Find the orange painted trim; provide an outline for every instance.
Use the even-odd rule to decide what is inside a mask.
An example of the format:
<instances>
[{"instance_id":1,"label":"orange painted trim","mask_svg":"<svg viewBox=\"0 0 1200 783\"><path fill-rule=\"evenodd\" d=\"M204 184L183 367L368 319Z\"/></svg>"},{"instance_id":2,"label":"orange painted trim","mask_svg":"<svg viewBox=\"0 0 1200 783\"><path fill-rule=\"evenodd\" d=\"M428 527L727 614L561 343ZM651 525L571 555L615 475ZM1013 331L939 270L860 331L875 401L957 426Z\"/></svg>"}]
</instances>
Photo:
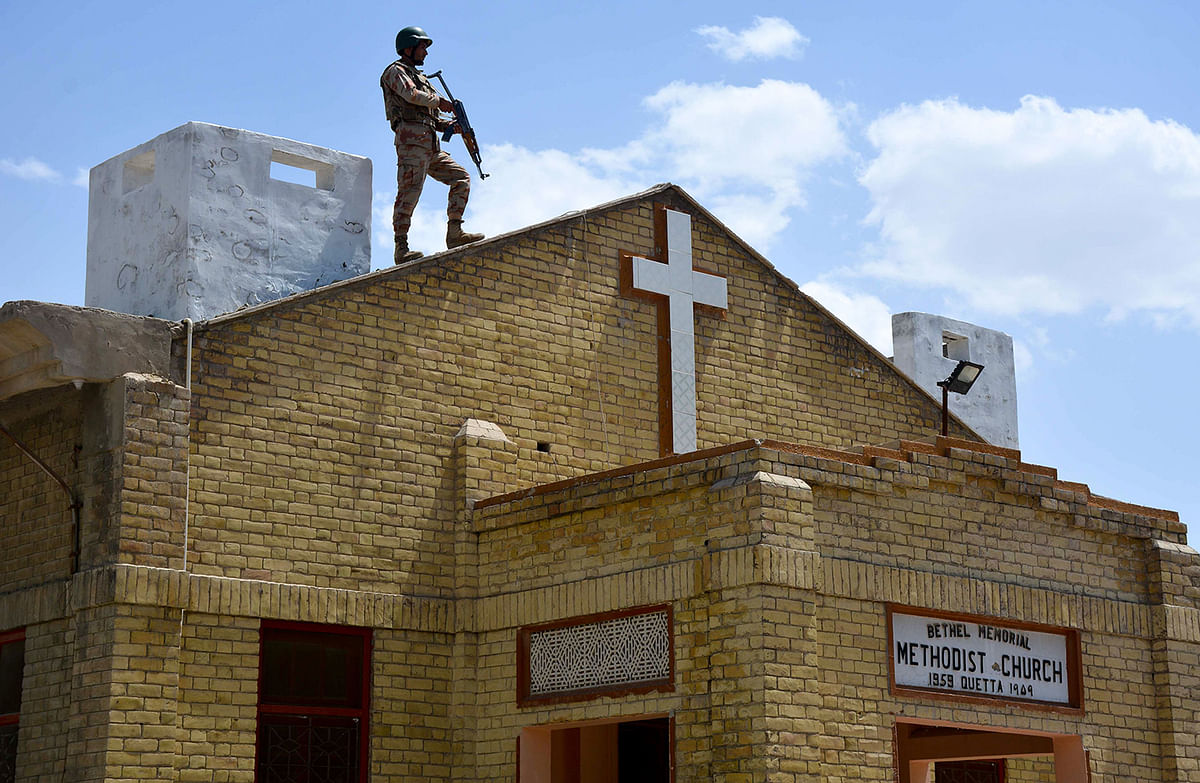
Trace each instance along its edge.
<instances>
[{"instance_id":1,"label":"orange painted trim","mask_svg":"<svg viewBox=\"0 0 1200 783\"><path fill-rule=\"evenodd\" d=\"M258 715L314 715L358 718L360 722L358 755L359 783L367 783L370 771L369 762L372 707L370 698L373 679L372 660L374 633L373 628L294 621L263 619L259 622L258 658L259 672L256 710ZM360 706L353 708L308 706L296 704L282 704L266 703L262 701L265 657L263 653L267 634L273 630L354 637L362 640L362 650L359 664L361 668ZM260 778L260 761L263 757L261 731L255 731L255 780Z\"/></svg>"},{"instance_id":2,"label":"orange painted trim","mask_svg":"<svg viewBox=\"0 0 1200 783\"><path fill-rule=\"evenodd\" d=\"M1090 489L1088 485L1084 483L1060 480L1056 480L1055 483L1056 488L1068 490L1090 496Z\"/></svg>"},{"instance_id":3,"label":"orange painted trim","mask_svg":"<svg viewBox=\"0 0 1200 783\"><path fill-rule=\"evenodd\" d=\"M1179 512L1133 504L1089 493L1088 504L1097 507L1120 512L1165 519L1169 521L1180 522Z\"/></svg>"},{"instance_id":4,"label":"orange painted trim","mask_svg":"<svg viewBox=\"0 0 1200 783\"><path fill-rule=\"evenodd\" d=\"M1036 475L1041 475L1057 481L1058 471L1054 468L1031 463L1019 462L1019 469L1024 472Z\"/></svg>"},{"instance_id":5,"label":"orange painted trim","mask_svg":"<svg viewBox=\"0 0 1200 783\"><path fill-rule=\"evenodd\" d=\"M619 290L623 297L652 302L656 308L656 352L658 412L658 439L661 456L673 455L672 402L670 372L671 363L670 344L669 301L667 296L633 288L632 278L633 254L620 250Z\"/></svg>"},{"instance_id":6,"label":"orange painted trim","mask_svg":"<svg viewBox=\"0 0 1200 783\"><path fill-rule=\"evenodd\" d=\"M0 647L5 645L24 641L26 637L25 627L15 629L0 633ZM19 724L20 712L0 714L0 726L16 725Z\"/></svg>"},{"instance_id":7,"label":"orange painted trim","mask_svg":"<svg viewBox=\"0 0 1200 783\"><path fill-rule=\"evenodd\" d=\"M888 677L890 694L897 697L923 698L968 704L1014 706L1026 709L1066 715L1081 716L1085 714L1082 674L1082 656L1079 631L1075 629L988 616L888 603L884 605L888 645ZM893 613L905 614L970 623L980 623L1001 627L1066 636L1067 679L1069 704L1063 705L1031 700L986 696L975 696L951 692L897 685L895 678L895 643L892 619Z\"/></svg>"},{"instance_id":8,"label":"orange painted trim","mask_svg":"<svg viewBox=\"0 0 1200 783\"><path fill-rule=\"evenodd\" d=\"M524 626L518 629L516 659L516 701L518 708L542 706L571 702L591 700L604 696L619 697L657 692L674 692L675 656L673 607L670 603L636 607L579 616L539 624ZM633 684L619 684L580 689L543 696L533 696L529 695L530 675L529 670L530 638L533 633L591 624L632 616L656 613L665 611L667 616L669 673L665 678Z\"/></svg>"},{"instance_id":9,"label":"orange painted trim","mask_svg":"<svg viewBox=\"0 0 1200 783\"><path fill-rule=\"evenodd\" d=\"M907 457L906 453L900 450L880 447L868 446L864 446L863 451L863 456L873 458L880 457L900 461L907 461Z\"/></svg>"},{"instance_id":10,"label":"orange painted trim","mask_svg":"<svg viewBox=\"0 0 1200 783\"><path fill-rule=\"evenodd\" d=\"M919 453L934 456L945 456L942 450L934 444L923 441L914 441L901 439L899 442L899 449L906 453L911 454Z\"/></svg>"},{"instance_id":11,"label":"orange painted trim","mask_svg":"<svg viewBox=\"0 0 1200 783\"><path fill-rule=\"evenodd\" d=\"M676 722L674 710L668 715L669 735L669 777L670 783L676 783Z\"/></svg>"},{"instance_id":12,"label":"orange painted trim","mask_svg":"<svg viewBox=\"0 0 1200 783\"><path fill-rule=\"evenodd\" d=\"M939 448L944 450L954 448L989 454L1020 462L1021 454L1020 450L996 446L990 444L958 438L938 435L934 444Z\"/></svg>"}]
</instances>

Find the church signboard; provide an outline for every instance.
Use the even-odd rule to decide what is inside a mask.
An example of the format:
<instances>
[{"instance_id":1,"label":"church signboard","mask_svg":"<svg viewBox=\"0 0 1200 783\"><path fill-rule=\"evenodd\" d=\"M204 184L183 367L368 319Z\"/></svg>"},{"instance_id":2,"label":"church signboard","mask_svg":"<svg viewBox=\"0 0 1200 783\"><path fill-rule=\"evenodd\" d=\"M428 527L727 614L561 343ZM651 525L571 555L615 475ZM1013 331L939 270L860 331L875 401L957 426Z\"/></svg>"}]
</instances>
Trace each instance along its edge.
<instances>
[{"instance_id":1,"label":"church signboard","mask_svg":"<svg viewBox=\"0 0 1200 783\"><path fill-rule=\"evenodd\" d=\"M1078 633L1070 629L1002 621L995 618L902 607L888 607L889 663L893 692L967 699L1000 700L1074 711L1083 710Z\"/></svg>"}]
</instances>

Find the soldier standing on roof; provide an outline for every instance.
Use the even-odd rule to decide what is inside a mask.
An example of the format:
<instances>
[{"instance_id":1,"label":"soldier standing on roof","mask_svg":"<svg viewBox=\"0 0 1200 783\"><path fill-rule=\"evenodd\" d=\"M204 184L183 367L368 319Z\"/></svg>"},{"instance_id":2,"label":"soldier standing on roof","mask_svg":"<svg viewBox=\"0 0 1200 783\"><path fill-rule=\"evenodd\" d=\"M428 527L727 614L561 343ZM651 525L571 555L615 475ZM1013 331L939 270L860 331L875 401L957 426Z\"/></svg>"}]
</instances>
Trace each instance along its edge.
<instances>
[{"instance_id":1,"label":"soldier standing on roof","mask_svg":"<svg viewBox=\"0 0 1200 783\"><path fill-rule=\"evenodd\" d=\"M408 235L412 216L427 176L449 186L446 246L452 248L483 239L483 234L463 232L462 223L470 188L469 173L440 148L437 132L457 127L452 121L443 119L440 113L453 111L452 103L439 95L430 82L417 68L424 63L432 39L419 27L405 27L396 36L396 49L400 59L390 64L382 74L380 81L384 96L387 118L394 132L398 161L398 189L393 216L395 239L395 264L421 257L422 253L408 249Z\"/></svg>"}]
</instances>

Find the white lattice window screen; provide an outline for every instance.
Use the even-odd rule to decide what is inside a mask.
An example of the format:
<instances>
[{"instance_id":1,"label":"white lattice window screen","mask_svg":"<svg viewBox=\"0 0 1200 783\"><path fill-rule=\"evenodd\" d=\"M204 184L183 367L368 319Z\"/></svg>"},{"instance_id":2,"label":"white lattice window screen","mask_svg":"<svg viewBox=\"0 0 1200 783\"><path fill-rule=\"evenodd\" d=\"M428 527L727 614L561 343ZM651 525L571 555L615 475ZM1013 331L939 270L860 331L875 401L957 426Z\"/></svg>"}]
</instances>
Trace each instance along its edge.
<instances>
[{"instance_id":1,"label":"white lattice window screen","mask_svg":"<svg viewBox=\"0 0 1200 783\"><path fill-rule=\"evenodd\" d=\"M669 679L671 675L670 631L667 611L662 610L590 623L531 633L529 639L529 696L553 694L607 686L628 685Z\"/></svg>"}]
</instances>

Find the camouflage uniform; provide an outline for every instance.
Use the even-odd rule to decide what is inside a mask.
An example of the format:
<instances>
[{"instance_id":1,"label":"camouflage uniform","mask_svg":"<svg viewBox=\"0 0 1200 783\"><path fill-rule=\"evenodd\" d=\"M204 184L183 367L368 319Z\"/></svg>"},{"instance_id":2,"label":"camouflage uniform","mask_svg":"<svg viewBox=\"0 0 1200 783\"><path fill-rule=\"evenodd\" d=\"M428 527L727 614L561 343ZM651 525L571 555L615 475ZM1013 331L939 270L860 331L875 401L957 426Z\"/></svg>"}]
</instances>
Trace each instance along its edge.
<instances>
[{"instance_id":1,"label":"camouflage uniform","mask_svg":"<svg viewBox=\"0 0 1200 783\"><path fill-rule=\"evenodd\" d=\"M388 119L394 131L398 162L397 191L393 215L393 225L397 243L407 238L412 216L427 176L449 186L447 214L450 221L462 221L471 187L468 172L439 147L438 131L446 129L451 123L441 119L438 109L440 98L429 80L413 66L397 60L386 68L380 79Z\"/></svg>"}]
</instances>

